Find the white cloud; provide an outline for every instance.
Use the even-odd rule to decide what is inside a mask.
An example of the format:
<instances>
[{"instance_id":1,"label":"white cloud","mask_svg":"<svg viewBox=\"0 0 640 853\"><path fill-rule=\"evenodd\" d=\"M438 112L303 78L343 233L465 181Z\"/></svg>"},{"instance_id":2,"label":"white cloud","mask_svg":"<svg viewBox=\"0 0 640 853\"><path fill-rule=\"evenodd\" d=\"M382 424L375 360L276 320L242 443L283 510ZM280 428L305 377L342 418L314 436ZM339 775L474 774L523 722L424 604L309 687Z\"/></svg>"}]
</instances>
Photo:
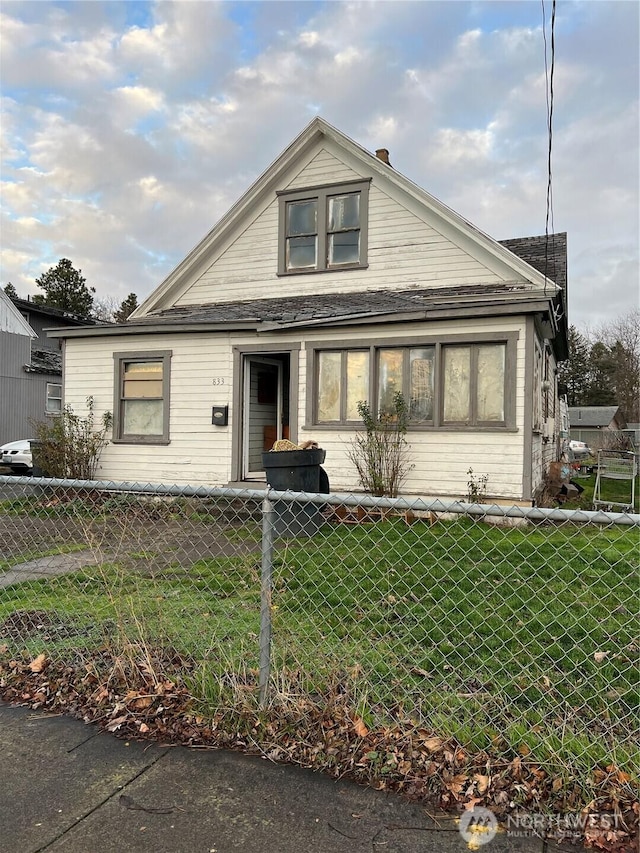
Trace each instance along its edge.
<instances>
[{"instance_id":1,"label":"white cloud","mask_svg":"<svg viewBox=\"0 0 640 853\"><path fill-rule=\"evenodd\" d=\"M349 47L336 53L334 58L336 65L346 69L356 64L362 57L361 52L353 47Z\"/></svg>"},{"instance_id":2,"label":"white cloud","mask_svg":"<svg viewBox=\"0 0 640 853\"><path fill-rule=\"evenodd\" d=\"M164 106L164 97L162 93L151 89L145 86L124 86L116 89L114 94L120 98L123 104L134 116L141 116L150 112L162 110Z\"/></svg>"},{"instance_id":3,"label":"white cloud","mask_svg":"<svg viewBox=\"0 0 640 853\"><path fill-rule=\"evenodd\" d=\"M304 32L300 33L299 37L298 42L302 47L313 47L320 43L320 37L317 32L309 31Z\"/></svg>"},{"instance_id":4,"label":"white cloud","mask_svg":"<svg viewBox=\"0 0 640 853\"><path fill-rule=\"evenodd\" d=\"M397 118L391 115L377 115L367 124L367 132L370 138L377 138L381 140L380 147L387 147L392 146L398 137L399 131L399 127Z\"/></svg>"},{"instance_id":5,"label":"white cloud","mask_svg":"<svg viewBox=\"0 0 640 853\"><path fill-rule=\"evenodd\" d=\"M486 161L490 159L494 144L494 133L489 129L459 130L452 128L443 128L435 135L435 145L429 162L436 168L441 167L451 168L463 163L467 166L472 162L478 160Z\"/></svg>"}]
</instances>

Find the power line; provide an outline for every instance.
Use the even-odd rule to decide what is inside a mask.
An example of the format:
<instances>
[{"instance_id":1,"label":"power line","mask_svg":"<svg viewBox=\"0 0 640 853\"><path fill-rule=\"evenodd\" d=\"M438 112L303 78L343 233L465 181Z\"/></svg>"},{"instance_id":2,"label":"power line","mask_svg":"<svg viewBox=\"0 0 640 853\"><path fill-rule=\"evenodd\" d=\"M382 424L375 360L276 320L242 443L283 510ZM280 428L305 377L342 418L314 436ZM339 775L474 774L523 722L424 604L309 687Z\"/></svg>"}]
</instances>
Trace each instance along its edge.
<instances>
[{"instance_id":1,"label":"power line","mask_svg":"<svg viewBox=\"0 0 640 853\"><path fill-rule=\"evenodd\" d=\"M556 0L552 0L551 27L551 48L550 67L549 69L546 27L545 0L541 0L542 6L545 74L545 92L546 98L548 143L547 156L547 178L546 201L545 234L545 296L546 294L546 280L548 276L550 223L552 233L554 230L552 168L553 118L554 94L555 48L555 32Z\"/></svg>"}]
</instances>

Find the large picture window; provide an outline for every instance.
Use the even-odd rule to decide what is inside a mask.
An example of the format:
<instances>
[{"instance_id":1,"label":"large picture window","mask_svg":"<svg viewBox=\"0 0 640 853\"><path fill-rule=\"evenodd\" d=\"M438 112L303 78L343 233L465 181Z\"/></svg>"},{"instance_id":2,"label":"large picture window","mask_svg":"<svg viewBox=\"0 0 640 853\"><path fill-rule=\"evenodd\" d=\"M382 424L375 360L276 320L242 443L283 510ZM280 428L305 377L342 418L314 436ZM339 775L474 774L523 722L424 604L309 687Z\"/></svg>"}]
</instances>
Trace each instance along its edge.
<instances>
[{"instance_id":1,"label":"large picture window","mask_svg":"<svg viewBox=\"0 0 640 853\"><path fill-rule=\"evenodd\" d=\"M115 363L114 442L161 444L169 442L169 384L171 351L114 354Z\"/></svg>"},{"instance_id":2,"label":"large picture window","mask_svg":"<svg viewBox=\"0 0 640 853\"><path fill-rule=\"evenodd\" d=\"M323 271L366 266L367 251L368 181L280 192L280 240L278 274L286 274Z\"/></svg>"},{"instance_id":3,"label":"large picture window","mask_svg":"<svg viewBox=\"0 0 640 853\"><path fill-rule=\"evenodd\" d=\"M309 423L330 426L359 424L358 401L367 401L378 414L393 412L395 395L402 394L408 406L410 427L451 429L472 427L483 428L515 428L515 366L517 333L510 333L501 341L485 340L469 343L455 339L409 345L373 345L367 348L350 346L343 349L315 348L310 359L309 389L313 388L307 411Z\"/></svg>"}]
</instances>

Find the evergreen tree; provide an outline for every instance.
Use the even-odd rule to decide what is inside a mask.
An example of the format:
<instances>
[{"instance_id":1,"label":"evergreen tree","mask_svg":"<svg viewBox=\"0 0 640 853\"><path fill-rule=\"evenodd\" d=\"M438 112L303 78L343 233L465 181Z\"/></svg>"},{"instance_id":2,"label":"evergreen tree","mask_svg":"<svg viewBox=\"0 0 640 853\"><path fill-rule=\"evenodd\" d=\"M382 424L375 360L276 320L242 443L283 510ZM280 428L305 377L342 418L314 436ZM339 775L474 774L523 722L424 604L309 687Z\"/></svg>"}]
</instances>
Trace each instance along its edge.
<instances>
[{"instance_id":1,"label":"evergreen tree","mask_svg":"<svg viewBox=\"0 0 640 853\"><path fill-rule=\"evenodd\" d=\"M616 364L611 351L602 341L597 341L591 348L589 363L589 381L586 399L584 405L595 406L604 406L617 404L614 380Z\"/></svg>"},{"instance_id":2,"label":"evergreen tree","mask_svg":"<svg viewBox=\"0 0 640 853\"><path fill-rule=\"evenodd\" d=\"M118 311L114 312L114 321L117 323L122 323L126 321L130 315L138 306L138 300L136 294L132 292L122 302Z\"/></svg>"},{"instance_id":3,"label":"evergreen tree","mask_svg":"<svg viewBox=\"0 0 640 853\"><path fill-rule=\"evenodd\" d=\"M8 282L6 286L4 287L4 291L9 298L14 299L19 298L16 290L12 283Z\"/></svg>"},{"instance_id":4,"label":"evergreen tree","mask_svg":"<svg viewBox=\"0 0 640 853\"><path fill-rule=\"evenodd\" d=\"M577 330L575 326L570 326L568 336L569 359L559 365L559 381L567 387L567 398L569 406L576 406L585 405L589 389L590 373L590 344L586 337Z\"/></svg>"},{"instance_id":5,"label":"evergreen tree","mask_svg":"<svg viewBox=\"0 0 640 853\"><path fill-rule=\"evenodd\" d=\"M69 259L63 258L53 267L36 279L36 284L45 292L45 296L39 295L33 296L33 303L58 308L87 320L91 315L95 288L88 288L80 270L76 270Z\"/></svg>"}]
</instances>

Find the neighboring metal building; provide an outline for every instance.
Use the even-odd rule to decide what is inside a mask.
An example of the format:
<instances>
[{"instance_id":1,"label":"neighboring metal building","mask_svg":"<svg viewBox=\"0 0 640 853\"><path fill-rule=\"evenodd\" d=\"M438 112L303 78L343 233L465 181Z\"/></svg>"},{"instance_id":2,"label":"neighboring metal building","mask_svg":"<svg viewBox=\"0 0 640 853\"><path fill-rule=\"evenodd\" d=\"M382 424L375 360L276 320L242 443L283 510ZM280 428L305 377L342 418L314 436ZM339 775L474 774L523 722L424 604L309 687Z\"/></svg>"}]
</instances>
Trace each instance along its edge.
<instances>
[{"instance_id":1,"label":"neighboring metal building","mask_svg":"<svg viewBox=\"0 0 640 853\"><path fill-rule=\"evenodd\" d=\"M0 445L16 440L31 438L34 432L32 422L44 420L56 416L62 409L62 359L59 339L49 339L44 331L48 328L86 325L88 321L79 319L58 309L36 305L28 300L10 299L0 287Z\"/></svg>"}]
</instances>

